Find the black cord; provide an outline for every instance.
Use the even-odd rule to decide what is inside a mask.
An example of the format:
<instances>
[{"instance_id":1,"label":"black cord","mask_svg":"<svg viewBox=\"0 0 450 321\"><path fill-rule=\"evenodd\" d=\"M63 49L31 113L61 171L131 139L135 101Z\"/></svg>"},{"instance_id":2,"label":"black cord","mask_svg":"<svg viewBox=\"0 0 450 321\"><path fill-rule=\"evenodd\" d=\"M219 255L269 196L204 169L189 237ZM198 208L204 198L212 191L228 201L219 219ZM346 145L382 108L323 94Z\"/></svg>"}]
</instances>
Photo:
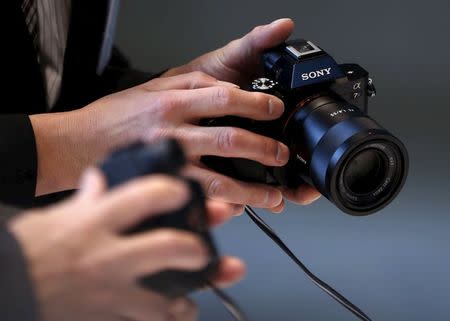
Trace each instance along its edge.
<instances>
[{"instance_id":1,"label":"black cord","mask_svg":"<svg viewBox=\"0 0 450 321\"><path fill-rule=\"evenodd\" d=\"M366 321L371 321L371 319L361 310L342 295L326 283L313 274L295 255L279 237L271 227L259 216L255 212L250 206L245 206L245 211L252 221L284 251L304 272L310 280L334 299L351 312L361 320Z\"/></svg>"},{"instance_id":2,"label":"black cord","mask_svg":"<svg viewBox=\"0 0 450 321\"><path fill-rule=\"evenodd\" d=\"M248 320L243 311L232 299L230 296L229 296L223 291L215 287L212 283L208 281L207 284L208 286L219 299L228 311L236 321L246 321Z\"/></svg>"}]
</instances>

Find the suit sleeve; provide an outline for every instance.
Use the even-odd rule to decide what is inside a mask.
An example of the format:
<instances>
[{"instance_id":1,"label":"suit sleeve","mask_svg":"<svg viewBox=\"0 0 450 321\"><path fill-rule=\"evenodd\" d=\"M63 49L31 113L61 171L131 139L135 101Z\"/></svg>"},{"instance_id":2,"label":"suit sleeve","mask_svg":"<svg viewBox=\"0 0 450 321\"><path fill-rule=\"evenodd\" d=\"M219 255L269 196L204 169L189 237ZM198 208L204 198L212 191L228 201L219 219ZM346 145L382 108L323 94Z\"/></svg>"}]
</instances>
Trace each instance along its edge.
<instances>
[{"instance_id":1,"label":"suit sleeve","mask_svg":"<svg viewBox=\"0 0 450 321\"><path fill-rule=\"evenodd\" d=\"M0 260L1 264L0 269L0 320L5 321L39 321L38 310L30 278L28 272L26 262L23 256L19 245L15 239L4 225L0 223ZM0 205L0 212L2 210Z\"/></svg>"},{"instance_id":2,"label":"suit sleeve","mask_svg":"<svg viewBox=\"0 0 450 321\"><path fill-rule=\"evenodd\" d=\"M106 94L123 90L146 82L158 77L166 71L155 73L143 71L133 68L127 58L122 54L120 50L115 47L114 46L110 62L101 76L102 82L105 88Z\"/></svg>"},{"instance_id":3,"label":"suit sleeve","mask_svg":"<svg viewBox=\"0 0 450 321\"><path fill-rule=\"evenodd\" d=\"M0 115L0 202L21 207L27 207L31 205L34 199L37 176L37 155L35 139L33 129L28 115Z\"/></svg>"}]
</instances>

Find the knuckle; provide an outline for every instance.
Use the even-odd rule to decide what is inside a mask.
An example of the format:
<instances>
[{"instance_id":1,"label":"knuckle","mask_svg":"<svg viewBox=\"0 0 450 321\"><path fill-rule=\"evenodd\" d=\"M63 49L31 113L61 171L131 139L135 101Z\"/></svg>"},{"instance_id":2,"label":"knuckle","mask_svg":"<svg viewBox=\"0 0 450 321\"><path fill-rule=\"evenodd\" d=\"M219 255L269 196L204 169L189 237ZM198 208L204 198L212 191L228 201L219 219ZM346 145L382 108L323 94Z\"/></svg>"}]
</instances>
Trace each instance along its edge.
<instances>
[{"instance_id":1,"label":"knuckle","mask_svg":"<svg viewBox=\"0 0 450 321\"><path fill-rule=\"evenodd\" d=\"M271 158L276 157L278 148L278 144L277 143L273 141L268 139L264 139L262 142L262 150L261 150L266 158Z\"/></svg>"},{"instance_id":2,"label":"knuckle","mask_svg":"<svg viewBox=\"0 0 450 321\"><path fill-rule=\"evenodd\" d=\"M155 127L149 126L149 128L146 128L143 133L143 140L148 143L153 143L161 139L168 137L174 137L175 135L170 127Z\"/></svg>"},{"instance_id":3,"label":"knuckle","mask_svg":"<svg viewBox=\"0 0 450 321\"><path fill-rule=\"evenodd\" d=\"M218 135L217 136L217 147L220 152L225 153L226 153L237 147L240 138L239 131L236 129L232 128L228 128L226 129L220 130Z\"/></svg>"},{"instance_id":4,"label":"knuckle","mask_svg":"<svg viewBox=\"0 0 450 321\"><path fill-rule=\"evenodd\" d=\"M239 46L241 42L240 39L235 39L231 41L227 44L227 47L231 47L235 48Z\"/></svg>"},{"instance_id":5,"label":"knuckle","mask_svg":"<svg viewBox=\"0 0 450 321\"><path fill-rule=\"evenodd\" d=\"M180 107L181 102L176 95L171 94L171 95L161 93L157 98L155 102L156 108L154 112L162 119L169 119L173 117L173 116L177 114L177 111Z\"/></svg>"},{"instance_id":6,"label":"knuckle","mask_svg":"<svg viewBox=\"0 0 450 321\"><path fill-rule=\"evenodd\" d=\"M177 193L182 192L186 189L186 185L181 179L174 177L169 176L165 174L154 174L151 178L147 179L144 178L143 182L145 185L145 190L150 194L154 192L158 192Z\"/></svg>"},{"instance_id":7,"label":"knuckle","mask_svg":"<svg viewBox=\"0 0 450 321\"><path fill-rule=\"evenodd\" d=\"M174 249L179 250L187 246L189 247L193 246L194 247L198 245L194 238L190 235L175 229L166 229L161 231L160 236L160 241L164 248L170 248Z\"/></svg>"},{"instance_id":8,"label":"knuckle","mask_svg":"<svg viewBox=\"0 0 450 321\"><path fill-rule=\"evenodd\" d=\"M252 33L260 33L263 29L264 27L260 25L259 25L255 27L254 27L251 32Z\"/></svg>"},{"instance_id":9,"label":"knuckle","mask_svg":"<svg viewBox=\"0 0 450 321\"><path fill-rule=\"evenodd\" d=\"M196 71L192 72L192 79L194 80L194 84L198 84L203 83L214 81L216 79L211 76L203 72L199 71Z\"/></svg>"},{"instance_id":10,"label":"knuckle","mask_svg":"<svg viewBox=\"0 0 450 321\"><path fill-rule=\"evenodd\" d=\"M205 189L208 196L213 197L223 196L225 194L226 190L227 189L226 184L222 178L214 176L209 179L206 185Z\"/></svg>"},{"instance_id":11,"label":"knuckle","mask_svg":"<svg viewBox=\"0 0 450 321\"><path fill-rule=\"evenodd\" d=\"M195 237L176 230L162 230L160 235L160 239L159 241L161 254L167 258L172 258L179 259L184 252L192 256L192 259L198 258L202 263L206 255L206 251L200 240Z\"/></svg>"},{"instance_id":12,"label":"knuckle","mask_svg":"<svg viewBox=\"0 0 450 321\"><path fill-rule=\"evenodd\" d=\"M176 231L172 230L164 230L159 232L159 243L163 251L170 254L172 250L173 251L175 252L179 250L179 248L183 243L183 242L179 235Z\"/></svg>"},{"instance_id":13,"label":"knuckle","mask_svg":"<svg viewBox=\"0 0 450 321\"><path fill-rule=\"evenodd\" d=\"M87 280L97 280L97 281L102 278L103 273L101 271L103 270L98 262L91 260L80 260L76 264L72 265L76 273L77 274L78 274L83 278Z\"/></svg>"},{"instance_id":14,"label":"knuckle","mask_svg":"<svg viewBox=\"0 0 450 321\"><path fill-rule=\"evenodd\" d=\"M214 89L213 102L216 106L217 107L226 107L231 103L232 99L232 91L230 88L219 86L221 87L215 87Z\"/></svg>"}]
</instances>

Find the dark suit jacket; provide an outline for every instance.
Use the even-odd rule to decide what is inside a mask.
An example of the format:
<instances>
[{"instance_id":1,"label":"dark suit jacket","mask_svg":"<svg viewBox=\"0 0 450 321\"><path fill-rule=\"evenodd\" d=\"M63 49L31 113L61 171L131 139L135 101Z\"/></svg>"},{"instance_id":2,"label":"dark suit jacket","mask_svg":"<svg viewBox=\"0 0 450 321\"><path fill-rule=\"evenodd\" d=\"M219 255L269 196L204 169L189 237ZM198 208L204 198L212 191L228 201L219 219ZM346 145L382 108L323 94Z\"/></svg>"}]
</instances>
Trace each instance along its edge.
<instances>
[{"instance_id":1,"label":"dark suit jacket","mask_svg":"<svg viewBox=\"0 0 450 321\"><path fill-rule=\"evenodd\" d=\"M5 321L36 321L40 318L32 284L27 268L26 261L22 253L19 245L13 236L4 225L0 221L0 260L1 264L0 273L0 320ZM3 211L0 203L0 217Z\"/></svg>"},{"instance_id":2,"label":"dark suit jacket","mask_svg":"<svg viewBox=\"0 0 450 321\"><path fill-rule=\"evenodd\" d=\"M0 5L0 40L2 44L0 52L1 74L2 80L0 102L0 202L26 207L36 204L35 194L37 171L37 159L34 135L28 115L45 112L48 110L41 71L36 59L36 54L24 20L24 16L20 7L21 1L15 0L4 0ZM72 11L64 67L64 71L60 98L52 112L67 111L82 107L104 95L135 85L151 78L150 74L132 70L118 51L114 50L108 66L101 75L97 74L101 46L104 36L109 0L73 0ZM18 244L2 223L6 215L13 215L11 209L7 210L0 205L0 321L30 321L39 319L39 315L25 261Z\"/></svg>"},{"instance_id":3,"label":"dark suit jacket","mask_svg":"<svg viewBox=\"0 0 450 321\"><path fill-rule=\"evenodd\" d=\"M37 172L37 158L34 136L28 115L46 112L47 108L42 74L36 58L36 54L24 20L24 16L20 7L21 0L4 0L0 6L0 40L2 44L0 64L2 64L1 73L2 80L0 107L0 201L23 207L33 206ZM109 0L74 0L72 4L72 10L65 58L63 78L60 98L52 112L67 111L82 107L104 95L131 86L149 79L150 75L130 69L126 61L117 50L114 50L109 65L101 75L97 74L101 46L105 30Z\"/></svg>"}]
</instances>

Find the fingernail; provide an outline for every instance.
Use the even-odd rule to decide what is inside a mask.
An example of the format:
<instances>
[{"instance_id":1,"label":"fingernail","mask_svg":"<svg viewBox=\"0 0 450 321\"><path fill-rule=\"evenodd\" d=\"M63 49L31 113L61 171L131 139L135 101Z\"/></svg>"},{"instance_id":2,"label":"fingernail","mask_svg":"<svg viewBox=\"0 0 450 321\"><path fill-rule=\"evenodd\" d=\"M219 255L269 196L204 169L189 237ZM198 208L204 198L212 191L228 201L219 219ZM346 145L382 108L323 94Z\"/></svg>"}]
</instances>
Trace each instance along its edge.
<instances>
[{"instance_id":1,"label":"fingernail","mask_svg":"<svg viewBox=\"0 0 450 321\"><path fill-rule=\"evenodd\" d=\"M238 216L242 215L243 211L244 211L244 207L243 205L235 204L233 206L233 210L234 216Z\"/></svg>"},{"instance_id":2,"label":"fingernail","mask_svg":"<svg viewBox=\"0 0 450 321\"><path fill-rule=\"evenodd\" d=\"M305 202L304 200L303 205L310 205L316 201L321 197L321 194L315 196L314 197L305 199Z\"/></svg>"},{"instance_id":3,"label":"fingernail","mask_svg":"<svg viewBox=\"0 0 450 321\"><path fill-rule=\"evenodd\" d=\"M318 195L311 199L311 200L310 204L316 201L321 198L321 194Z\"/></svg>"},{"instance_id":4,"label":"fingernail","mask_svg":"<svg viewBox=\"0 0 450 321\"><path fill-rule=\"evenodd\" d=\"M279 23L283 21L292 20L289 18L281 18L279 19L278 19L270 23L270 25L274 25Z\"/></svg>"},{"instance_id":5,"label":"fingernail","mask_svg":"<svg viewBox=\"0 0 450 321\"><path fill-rule=\"evenodd\" d=\"M266 192L266 196L265 203L267 207L272 208L276 206L281 203L282 199L281 193L279 191L275 190L271 191Z\"/></svg>"},{"instance_id":6,"label":"fingernail","mask_svg":"<svg viewBox=\"0 0 450 321\"><path fill-rule=\"evenodd\" d=\"M240 88L241 87L237 85L230 82L223 81L217 80L218 83L224 86L236 88Z\"/></svg>"},{"instance_id":7,"label":"fingernail","mask_svg":"<svg viewBox=\"0 0 450 321\"><path fill-rule=\"evenodd\" d=\"M276 161L280 163L286 163L289 159L289 150L287 146L282 143L278 143L277 150Z\"/></svg>"},{"instance_id":8,"label":"fingernail","mask_svg":"<svg viewBox=\"0 0 450 321\"><path fill-rule=\"evenodd\" d=\"M278 99L269 99L268 107L268 111L269 115L274 115L281 116L284 111L284 105L282 101Z\"/></svg>"}]
</instances>

